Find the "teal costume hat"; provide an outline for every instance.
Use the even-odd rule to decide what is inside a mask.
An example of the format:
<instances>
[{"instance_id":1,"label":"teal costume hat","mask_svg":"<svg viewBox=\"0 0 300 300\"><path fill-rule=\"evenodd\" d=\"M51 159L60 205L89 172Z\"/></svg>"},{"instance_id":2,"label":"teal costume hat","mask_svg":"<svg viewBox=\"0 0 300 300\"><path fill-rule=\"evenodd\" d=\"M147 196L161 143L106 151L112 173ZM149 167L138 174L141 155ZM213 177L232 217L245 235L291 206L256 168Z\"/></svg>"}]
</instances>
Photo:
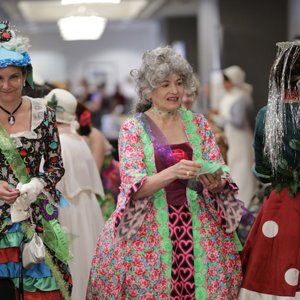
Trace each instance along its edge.
<instances>
[{"instance_id":1,"label":"teal costume hat","mask_svg":"<svg viewBox=\"0 0 300 300\"><path fill-rule=\"evenodd\" d=\"M0 68L4 68L10 66L24 67L26 71L26 80L29 85L33 88L33 80L31 60L29 54L27 52L30 46L28 37L17 36L15 32L9 27L10 25L8 21L0 21Z\"/></svg>"}]
</instances>

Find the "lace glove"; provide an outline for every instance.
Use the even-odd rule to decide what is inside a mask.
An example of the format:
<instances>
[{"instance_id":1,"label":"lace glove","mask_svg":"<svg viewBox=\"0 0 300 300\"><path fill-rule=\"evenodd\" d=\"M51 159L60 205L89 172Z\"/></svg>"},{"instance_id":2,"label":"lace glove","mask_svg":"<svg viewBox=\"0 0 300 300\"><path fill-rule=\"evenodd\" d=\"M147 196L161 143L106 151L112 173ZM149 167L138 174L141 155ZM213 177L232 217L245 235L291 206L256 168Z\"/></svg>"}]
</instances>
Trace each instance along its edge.
<instances>
[{"instance_id":1,"label":"lace glove","mask_svg":"<svg viewBox=\"0 0 300 300\"><path fill-rule=\"evenodd\" d=\"M12 223L19 222L25 220L29 217L29 213L28 210L30 206L30 204L36 201L37 197L41 192L45 186L43 182L37 178L32 178L30 182L26 184L19 183L16 188L20 191L20 195L12 205L11 208L11 217Z\"/></svg>"}]
</instances>

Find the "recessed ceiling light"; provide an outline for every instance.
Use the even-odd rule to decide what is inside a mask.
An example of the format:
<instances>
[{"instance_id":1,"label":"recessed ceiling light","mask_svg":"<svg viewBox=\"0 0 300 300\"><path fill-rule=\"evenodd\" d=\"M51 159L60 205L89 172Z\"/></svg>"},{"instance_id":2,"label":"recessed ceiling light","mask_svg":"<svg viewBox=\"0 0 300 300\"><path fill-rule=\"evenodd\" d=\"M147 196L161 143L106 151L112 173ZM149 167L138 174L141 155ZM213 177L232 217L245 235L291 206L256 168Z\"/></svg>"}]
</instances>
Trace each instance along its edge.
<instances>
[{"instance_id":1,"label":"recessed ceiling light","mask_svg":"<svg viewBox=\"0 0 300 300\"><path fill-rule=\"evenodd\" d=\"M96 40L100 38L106 26L106 19L98 16L71 16L69 17L61 18L58 22L59 29L62 36L64 40L72 41L77 40Z\"/></svg>"},{"instance_id":2,"label":"recessed ceiling light","mask_svg":"<svg viewBox=\"0 0 300 300\"><path fill-rule=\"evenodd\" d=\"M64 5L74 4L78 4L95 3L105 3L114 4L118 4L122 1L120 0L61 0L61 4Z\"/></svg>"}]
</instances>

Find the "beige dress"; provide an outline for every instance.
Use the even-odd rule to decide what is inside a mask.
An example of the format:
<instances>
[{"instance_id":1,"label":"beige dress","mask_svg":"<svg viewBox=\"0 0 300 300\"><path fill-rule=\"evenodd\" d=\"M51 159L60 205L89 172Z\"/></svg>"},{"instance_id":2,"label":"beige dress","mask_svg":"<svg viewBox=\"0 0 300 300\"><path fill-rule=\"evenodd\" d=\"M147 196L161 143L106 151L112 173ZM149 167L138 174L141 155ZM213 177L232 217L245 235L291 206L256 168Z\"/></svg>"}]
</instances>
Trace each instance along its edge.
<instances>
[{"instance_id":1,"label":"beige dress","mask_svg":"<svg viewBox=\"0 0 300 300\"><path fill-rule=\"evenodd\" d=\"M96 244L97 238L104 225L101 211L97 201L96 195L104 196L102 184L94 159L88 146L84 140L76 133L59 132L62 150L62 154L65 171L65 175L59 183L57 187L69 202L70 206L59 210L59 219L62 225L70 234L72 239L70 247L73 255L73 259L70 263L70 268L73 280L73 285L72 300L86 300L86 291L91 261Z\"/></svg>"}]
</instances>

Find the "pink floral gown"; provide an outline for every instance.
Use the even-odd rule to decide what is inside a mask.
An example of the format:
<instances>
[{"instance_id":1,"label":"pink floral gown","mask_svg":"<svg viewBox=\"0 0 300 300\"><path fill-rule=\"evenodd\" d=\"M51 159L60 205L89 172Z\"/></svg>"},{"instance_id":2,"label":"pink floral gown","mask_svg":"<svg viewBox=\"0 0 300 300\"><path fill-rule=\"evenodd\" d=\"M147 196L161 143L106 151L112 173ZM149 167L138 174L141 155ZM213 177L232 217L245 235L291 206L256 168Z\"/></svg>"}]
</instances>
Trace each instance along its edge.
<instances>
[{"instance_id":1,"label":"pink floral gown","mask_svg":"<svg viewBox=\"0 0 300 300\"><path fill-rule=\"evenodd\" d=\"M201 187L195 192L190 192L187 183L174 182L168 187L159 192L153 197L132 201L131 197L135 191L141 187L148 176L157 172L168 165L159 164L152 142L147 143L147 135L141 120L137 114L125 121L121 129L119 143L121 183L121 191L119 195L117 207L99 237L92 263L87 294L87 299L91 300L102 299L190 299L237 299L238 290L242 280L240 260L234 232L226 233L223 227L224 222L215 198L223 195L215 195ZM199 145L203 159L223 163L218 147L206 120L201 114L184 113L183 123L190 143L171 146L173 152L182 152L182 158L195 159L197 141L202 141ZM226 193L236 194L237 187L232 183L227 173ZM189 122L196 130L193 135ZM196 195L192 201L191 195Z\"/></svg>"}]
</instances>

